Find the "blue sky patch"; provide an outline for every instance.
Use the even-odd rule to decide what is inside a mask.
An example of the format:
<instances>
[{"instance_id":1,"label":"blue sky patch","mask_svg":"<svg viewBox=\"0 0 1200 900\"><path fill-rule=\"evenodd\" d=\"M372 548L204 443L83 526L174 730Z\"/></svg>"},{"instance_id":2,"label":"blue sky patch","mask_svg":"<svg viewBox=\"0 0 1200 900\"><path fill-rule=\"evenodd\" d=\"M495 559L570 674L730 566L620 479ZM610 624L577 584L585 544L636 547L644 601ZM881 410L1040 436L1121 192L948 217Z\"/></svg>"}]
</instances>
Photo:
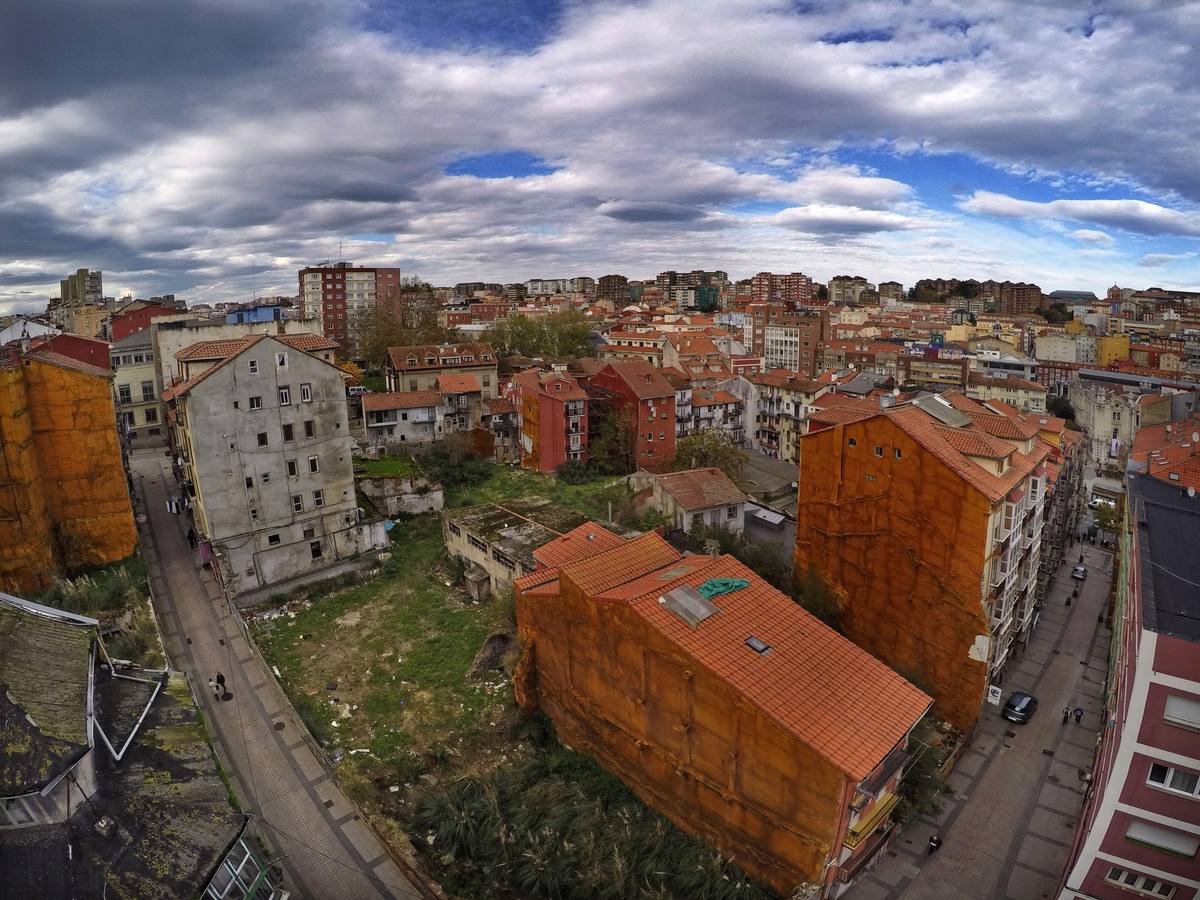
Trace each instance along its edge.
<instances>
[{"instance_id":1,"label":"blue sky patch","mask_svg":"<svg viewBox=\"0 0 1200 900\"><path fill-rule=\"evenodd\" d=\"M551 166L541 158L522 151L499 151L496 152L463 157L445 166L444 170L445 174L455 176L465 175L488 179L550 175L560 167Z\"/></svg>"},{"instance_id":2,"label":"blue sky patch","mask_svg":"<svg viewBox=\"0 0 1200 900\"><path fill-rule=\"evenodd\" d=\"M552 37L560 24L561 6L554 0L443 0L435 4L424 0L372 0L361 21L368 30L394 35L400 41L432 48L488 47L517 51L531 51Z\"/></svg>"}]
</instances>

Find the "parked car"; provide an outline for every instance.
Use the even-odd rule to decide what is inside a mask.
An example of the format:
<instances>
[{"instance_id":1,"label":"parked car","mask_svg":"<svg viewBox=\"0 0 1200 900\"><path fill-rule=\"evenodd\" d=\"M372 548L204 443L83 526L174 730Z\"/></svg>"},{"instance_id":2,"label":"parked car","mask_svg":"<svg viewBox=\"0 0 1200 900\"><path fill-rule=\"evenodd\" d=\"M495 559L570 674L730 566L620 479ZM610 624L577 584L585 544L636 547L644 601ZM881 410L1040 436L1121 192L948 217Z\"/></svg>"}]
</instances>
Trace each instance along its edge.
<instances>
[{"instance_id":1,"label":"parked car","mask_svg":"<svg viewBox=\"0 0 1200 900\"><path fill-rule=\"evenodd\" d=\"M1025 692L1015 691L1010 696L1002 711L1003 718L1021 724L1027 723L1032 717L1038 706L1038 700L1033 696Z\"/></svg>"},{"instance_id":2,"label":"parked car","mask_svg":"<svg viewBox=\"0 0 1200 900\"><path fill-rule=\"evenodd\" d=\"M347 396L353 398L364 396L362 395L373 393L372 389L359 385L347 387Z\"/></svg>"},{"instance_id":3,"label":"parked car","mask_svg":"<svg viewBox=\"0 0 1200 900\"><path fill-rule=\"evenodd\" d=\"M1071 578L1080 581L1086 580L1088 573L1087 567L1082 565L1077 565L1072 569Z\"/></svg>"},{"instance_id":4,"label":"parked car","mask_svg":"<svg viewBox=\"0 0 1200 900\"><path fill-rule=\"evenodd\" d=\"M1088 508L1091 510L1096 510L1101 508L1102 506L1107 507L1112 507L1115 505L1110 501L1098 498L1093 498L1088 504Z\"/></svg>"}]
</instances>

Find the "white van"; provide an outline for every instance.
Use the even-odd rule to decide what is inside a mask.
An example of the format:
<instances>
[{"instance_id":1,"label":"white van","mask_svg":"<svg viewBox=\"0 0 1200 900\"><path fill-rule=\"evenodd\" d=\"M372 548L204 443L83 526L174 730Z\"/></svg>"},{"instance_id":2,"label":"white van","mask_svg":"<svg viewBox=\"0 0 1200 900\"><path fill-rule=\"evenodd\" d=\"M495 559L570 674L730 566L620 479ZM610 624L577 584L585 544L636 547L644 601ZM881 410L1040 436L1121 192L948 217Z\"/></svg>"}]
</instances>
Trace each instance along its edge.
<instances>
[{"instance_id":1,"label":"white van","mask_svg":"<svg viewBox=\"0 0 1200 900\"><path fill-rule=\"evenodd\" d=\"M347 388L347 396L353 398L357 398L374 392L372 390L364 386L356 385Z\"/></svg>"}]
</instances>

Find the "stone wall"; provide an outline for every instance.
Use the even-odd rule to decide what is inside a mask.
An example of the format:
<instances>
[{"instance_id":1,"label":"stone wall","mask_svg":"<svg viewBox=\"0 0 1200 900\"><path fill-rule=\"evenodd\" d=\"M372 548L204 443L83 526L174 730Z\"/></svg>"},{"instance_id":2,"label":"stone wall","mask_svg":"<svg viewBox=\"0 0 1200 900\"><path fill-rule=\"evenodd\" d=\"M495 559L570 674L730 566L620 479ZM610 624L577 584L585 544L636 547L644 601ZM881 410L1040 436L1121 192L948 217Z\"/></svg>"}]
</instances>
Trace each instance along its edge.
<instances>
[{"instance_id":1,"label":"stone wall","mask_svg":"<svg viewBox=\"0 0 1200 900\"><path fill-rule=\"evenodd\" d=\"M443 508L444 500L442 486L417 476L405 477L375 477L359 478L356 483L358 487L376 506L384 515L415 514L439 511Z\"/></svg>"}]
</instances>

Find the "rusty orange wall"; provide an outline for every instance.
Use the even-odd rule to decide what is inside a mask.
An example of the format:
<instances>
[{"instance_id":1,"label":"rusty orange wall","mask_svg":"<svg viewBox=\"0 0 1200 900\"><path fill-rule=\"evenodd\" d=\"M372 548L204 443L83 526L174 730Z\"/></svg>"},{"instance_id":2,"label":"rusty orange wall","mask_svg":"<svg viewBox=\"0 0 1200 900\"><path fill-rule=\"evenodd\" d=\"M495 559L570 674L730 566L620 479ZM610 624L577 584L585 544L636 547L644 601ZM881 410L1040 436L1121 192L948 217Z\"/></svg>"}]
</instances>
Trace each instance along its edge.
<instances>
[{"instance_id":1,"label":"rusty orange wall","mask_svg":"<svg viewBox=\"0 0 1200 900\"><path fill-rule=\"evenodd\" d=\"M0 591L18 594L35 593L49 586L55 567L52 537L49 526L32 429L32 422L23 368L19 365L0 370Z\"/></svg>"},{"instance_id":2,"label":"rusty orange wall","mask_svg":"<svg viewBox=\"0 0 1200 900\"><path fill-rule=\"evenodd\" d=\"M842 628L847 636L935 697L937 715L966 731L978 716L987 683L987 660L970 658L977 636L989 634L981 596L989 501L882 415L866 421L819 431L799 440L800 462L796 557L797 573L814 564L843 593ZM876 444L883 448L882 459L873 455Z\"/></svg>"},{"instance_id":3,"label":"rusty orange wall","mask_svg":"<svg viewBox=\"0 0 1200 900\"><path fill-rule=\"evenodd\" d=\"M107 379L33 360L22 366L28 400L33 441L32 479L37 481L44 499L44 521L59 568L71 569L99 565L125 558L136 550L136 533L118 440L110 385Z\"/></svg>"},{"instance_id":4,"label":"rusty orange wall","mask_svg":"<svg viewBox=\"0 0 1200 900\"><path fill-rule=\"evenodd\" d=\"M527 656L514 681L523 706L539 706L553 721L561 742L590 756L629 785L639 797L684 830L705 840L748 872L787 895L802 881L821 881L838 824L844 784L842 773L731 690L724 682L690 660L624 605L591 602L565 579L563 597L517 596L517 616Z\"/></svg>"},{"instance_id":5,"label":"rusty orange wall","mask_svg":"<svg viewBox=\"0 0 1200 900\"><path fill-rule=\"evenodd\" d=\"M539 398L535 395L521 393L522 434L530 439L533 448L527 452L523 441L521 447L522 455L521 468L540 470L540 405Z\"/></svg>"}]
</instances>

